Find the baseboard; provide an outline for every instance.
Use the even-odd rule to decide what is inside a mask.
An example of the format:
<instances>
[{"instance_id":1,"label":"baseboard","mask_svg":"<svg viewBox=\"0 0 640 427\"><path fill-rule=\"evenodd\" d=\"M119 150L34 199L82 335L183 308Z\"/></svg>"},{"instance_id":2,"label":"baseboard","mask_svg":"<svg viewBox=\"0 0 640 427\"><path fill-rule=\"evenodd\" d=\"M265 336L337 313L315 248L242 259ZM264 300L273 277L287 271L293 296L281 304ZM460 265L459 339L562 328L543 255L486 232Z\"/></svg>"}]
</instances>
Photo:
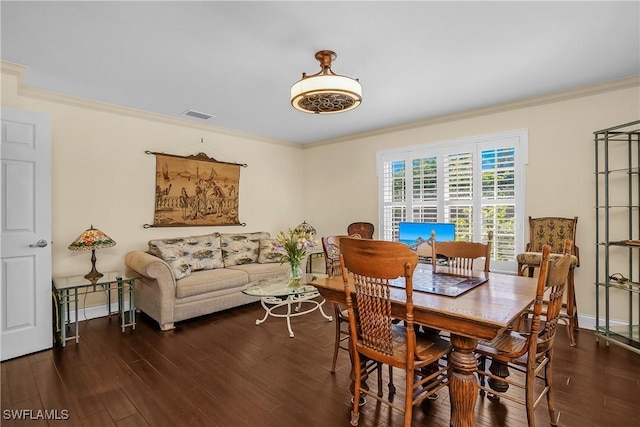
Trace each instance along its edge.
<instances>
[{"instance_id":1,"label":"baseboard","mask_svg":"<svg viewBox=\"0 0 640 427\"><path fill-rule=\"evenodd\" d=\"M79 309L78 313L80 322L96 318L108 316L107 304L103 304L105 305L93 306ZM580 329L595 330L595 316L579 315L578 318ZM625 326L627 323L610 319L610 326ZM69 314L71 323L75 321L75 311L73 309ZM117 312L118 308L117 303L111 303L111 312ZM125 311L129 309L129 301L124 301ZM602 319L600 323L604 323Z\"/></svg>"},{"instance_id":2,"label":"baseboard","mask_svg":"<svg viewBox=\"0 0 640 427\"><path fill-rule=\"evenodd\" d=\"M595 316L578 315L579 327L582 329L595 330L596 320ZM628 325L628 323L623 321L614 320L610 319L609 322L610 326L615 327L621 326L623 327ZM604 325L604 319L600 319L600 326Z\"/></svg>"}]
</instances>

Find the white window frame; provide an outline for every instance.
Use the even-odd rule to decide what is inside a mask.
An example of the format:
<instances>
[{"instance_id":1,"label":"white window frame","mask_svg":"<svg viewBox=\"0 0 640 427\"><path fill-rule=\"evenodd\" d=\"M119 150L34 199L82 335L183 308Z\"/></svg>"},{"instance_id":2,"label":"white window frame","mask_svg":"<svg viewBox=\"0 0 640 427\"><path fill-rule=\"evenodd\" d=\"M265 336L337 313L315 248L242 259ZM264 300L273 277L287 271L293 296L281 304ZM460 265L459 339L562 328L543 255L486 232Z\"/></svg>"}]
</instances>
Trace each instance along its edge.
<instances>
[{"instance_id":1,"label":"white window frame","mask_svg":"<svg viewBox=\"0 0 640 427\"><path fill-rule=\"evenodd\" d=\"M502 132L391 149L381 150L376 153L376 167L378 179L379 235L381 239L392 240L392 231L385 227L385 207L394 205L405 207L406 216L411 213L413 205L413 194L411 170L411 160L428 157L438 157L437 180L438 185L437 194L437 200L438 222L444 222L445 207L444 194L444 168L440 166L443 155L465 152L473 152L473 212L474 218L473 241L485 241L488 236L482 236L482 226L481 215L482 197L475 197L481 195L482 171L480 154L482 150L512 147L515 149L515 179L514 186L515 190L514 205L515 228L514 257L513 261L501 262L491 259L491 271L517 273L517 263L515 255L524 248L526 168L528 161L528 129L517 129ZM384 186L383 163L391 161L405 161L406 168L405 173L406 197L404 202L384 203Z\"/></svg>"}]
</instances>

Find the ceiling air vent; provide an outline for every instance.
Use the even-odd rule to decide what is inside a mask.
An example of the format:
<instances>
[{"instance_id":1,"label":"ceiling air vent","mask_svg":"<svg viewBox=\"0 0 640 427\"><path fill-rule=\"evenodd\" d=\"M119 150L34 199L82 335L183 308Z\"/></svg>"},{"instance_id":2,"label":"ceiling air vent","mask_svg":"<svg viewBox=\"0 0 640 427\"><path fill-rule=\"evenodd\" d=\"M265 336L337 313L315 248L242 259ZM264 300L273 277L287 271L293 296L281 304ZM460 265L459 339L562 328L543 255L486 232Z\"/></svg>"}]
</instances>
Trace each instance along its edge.
<instances>
[{"instance_id":1,"label":"ceiling air vent","mask_svg":"<svg viewBox=\"0 0 640 427\"><path fill-rule=\"evenodd\" d=\"M207 120L215 116L212 115L192 110L188 110L181 114L192 117L204 120Z\"/></svg>"}]
</instances>

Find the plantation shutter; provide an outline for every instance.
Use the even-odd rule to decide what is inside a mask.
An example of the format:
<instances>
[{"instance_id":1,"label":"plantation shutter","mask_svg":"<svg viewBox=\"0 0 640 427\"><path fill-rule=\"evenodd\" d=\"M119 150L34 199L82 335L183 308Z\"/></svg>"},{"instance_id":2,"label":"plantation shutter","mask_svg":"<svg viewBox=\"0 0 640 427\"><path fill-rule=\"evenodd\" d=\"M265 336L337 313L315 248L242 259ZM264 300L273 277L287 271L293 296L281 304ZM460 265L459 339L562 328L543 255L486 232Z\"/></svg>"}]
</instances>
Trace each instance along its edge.
<instances>
[{"instance_id":1,"label":"plantation shutter","mask_svg":"<svg viewBox=\"0 0 640 427\"><path fill-rule=\"evenodd\" d=\"M444 222L452 222L456 224L456 239L463 241L474 241L473 228L474 177L473 152L464 152L444 155L444 203L445 207L444 218Z\"/></svg>"},{"instance_id":2,"label":"plantation shutter","mask_svg":"<svg viewBox=\"0 0 640 427\"><path fill-rule=\"evenodd\" d=\"M394 241L398 239L398 223L406 220L406 205L407 201L406 190L406 164L405 160L390 160L384 162L382 167L383 173L383 192L382 239L387 240Z\"/></svg>"},{"instance_id":3,"label":"plantation shutter","mask_svg":"<svg viewBox=\"0 0 640 427\"><path fill-rule=\"evenodd\" d=\"M438 187L437 166L437 157L432 156L413 159L411 172L412 182L412 195L411 216L407 220L413 222L437 222Z\"/></svg>"},{"instance_id":4,"label":"plantation shutter","mask_svg":"<svg viewBox=\"0 0 640 427\"><path fill-rule=\"evenodd\" d=\"M382 239L397 241L399 222L444 222L456 224L456 240L469 241L486 241L490 229L494 234L491 270L496 271L516 271L516 250L522 246L524 226L519 218L524 218L524 174L523 166L526 162L527 131L516 131L456 141L450 141L377 153L380 188L380 226Z\"/></svg>"},{"instance_id":5,"label":"plantation shutter","mask_svg":"<svg viewBox=\"0 0 640 427\"><path fill-rule=\"evenodd\" d=\"M482 150L482 228L494 231L493 259L506 262L513 261L516 255L515 239L516 231L516 219L515 215L516 207L516 188L515 179L516 171L515 152L514 148L499 148Z\"/></svg>"}]
</instances>

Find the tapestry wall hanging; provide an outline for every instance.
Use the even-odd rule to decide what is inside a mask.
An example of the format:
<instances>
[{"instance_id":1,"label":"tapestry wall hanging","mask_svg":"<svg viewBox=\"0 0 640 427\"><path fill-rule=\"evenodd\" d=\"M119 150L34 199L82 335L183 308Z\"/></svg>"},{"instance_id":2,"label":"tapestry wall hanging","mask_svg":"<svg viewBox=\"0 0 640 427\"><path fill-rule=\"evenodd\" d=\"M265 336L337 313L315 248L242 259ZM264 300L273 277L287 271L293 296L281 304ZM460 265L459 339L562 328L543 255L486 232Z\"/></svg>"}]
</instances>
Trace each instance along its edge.
<instances>
[{"instance_id":1,"label":"tapestry wall hanging","mask_svg":"<svg viewBox=\"0 0 640 427\"><path fill-rule=\"evenodd\" d=\"M239 189L240 167L245 165L234 163L221 162L209 157L204 153L199 153L188 157L146 151L146 153L156 155L156 180L154 224L146 227L202 226L244 225L238 218L239 202Z\"/></svg>"}]
</instances>

